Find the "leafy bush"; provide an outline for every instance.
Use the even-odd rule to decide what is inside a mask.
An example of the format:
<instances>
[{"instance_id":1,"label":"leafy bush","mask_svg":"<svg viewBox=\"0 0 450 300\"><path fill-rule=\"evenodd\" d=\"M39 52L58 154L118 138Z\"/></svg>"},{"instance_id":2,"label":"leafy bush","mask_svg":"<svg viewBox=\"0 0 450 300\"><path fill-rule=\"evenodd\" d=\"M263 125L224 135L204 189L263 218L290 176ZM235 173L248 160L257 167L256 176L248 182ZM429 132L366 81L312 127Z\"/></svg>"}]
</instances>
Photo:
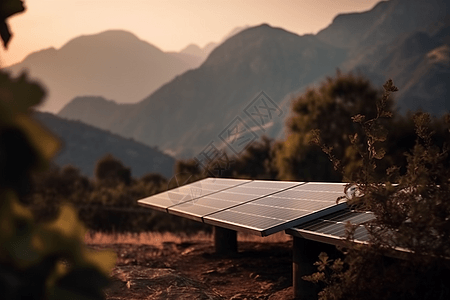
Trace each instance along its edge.
<instances>
[{"instance_id":1,"label":"leafy bush","mask_svg":"<svg viewBox=\"0 0 450 300\"><path fill-rule=\"evenodd\" d=\"M13 79L7 74L0 72L0 248L0 294L2 299L104 299L102 290L109 282L108 276L115 262L114 254L107 252L92 252L84 244L85 229L77 218L74 210L68 206L62 207L58 218L45 224L36 224L32 214L20 201L30 190L31 172L43 170L48 167L48 163L59 147L59 141L31 117L32 106L39 104L45 94L43 89L38 85L30 82L25 74ZM23 10L22 2L17 0L2 1L0 8L0 34L6 46L11 36L5 21L7 17Z\"/></svg>"},{"instance_id":2,"label":"leafy bush","mask_svg":"<svg viewBox=\"0 0 450 300\"><path fill-rule=\"evenodd\" d=\"M369 119L363 114L352 116L353 122L361 126L363 134L351 136L351 141L362 162L352 175L362 195L347 202L356 209L371 210L377 218L365 226L372 236L369 246L351 244L353 229L349 226L347 247L341 250L346 254L344 260L329 260L326 254L321 254L320 259L317 263L319 272L305 278L310 281L322 283L324 288L319 294L319 299L450 299L450 242L450 167L449 150L450 114L432 121L430 115L420 112L414 114L412 118L415 125L416 139L415 145L406 154L406 164L404 172L396 164L384 169L386 175L380 180L380 166L387 152L380 144L385 140L388 133L381 120L392 116L386 105L390 93L397 90L390 79L384 86L385 92L382 98L377 101L377 115ZM333 154L331 149L325 144L321 142L319 132L315 132L315 140L328 155L336 168L340 167L341 163ZM431 127L440 128L434 132Z\"/></svg>"}]
</instances>

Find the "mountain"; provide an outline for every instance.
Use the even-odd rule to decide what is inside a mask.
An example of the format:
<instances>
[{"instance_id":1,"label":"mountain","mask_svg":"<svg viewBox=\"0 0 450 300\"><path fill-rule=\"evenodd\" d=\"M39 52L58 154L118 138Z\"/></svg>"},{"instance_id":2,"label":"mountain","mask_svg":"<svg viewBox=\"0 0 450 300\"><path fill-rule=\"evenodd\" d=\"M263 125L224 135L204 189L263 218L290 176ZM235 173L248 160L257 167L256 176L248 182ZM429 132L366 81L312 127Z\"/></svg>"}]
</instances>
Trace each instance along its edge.
<instances>
[{"instance_id":1,"label":"mountain","mask_svg":"<svg viewBox=\"0 0 450 300\"><path fill-rule=\"evenodd\" d=\"M316 34L300 36L265 24L243 30L215 48L200 67L178 76L138 103L126 106L114 104L104 99L78 98L66 106L59 115L66 118L79 120L140 141L149 145L156 145L177 157L193 157L212 143L225 145L224 136L236 129L236 122L244 122L250 139L265 134L273 138L279 138L282 134L292 95L305 90L308 85L316 84L328 75L334 75L335 68L363 73L379 88L390 77L399 88L399 92L394 94L398 111L403 112L420 108L435 115L450 111L449 90L450 73L448 0L393 0L381 2L367 12L338 15L329 26ZM246 114L244 110L262 89L279 107L272 111L266 110L261 102L251 105L252 113ZM108 113L100 113L104 106ZM257 126L265 120L264 127Z\"/></svg>"},{"instance_id":2,"label":"mountain","mask_svg":"<svg viewBox=\"0 0 450 300\"><path fill-rule=\"evenodd\" d=\"M125 104L138 102L175 77L190 69L194 69L200 66L211 52L219 43L210 43L202 48L192 44L179 52L164 52L152 45L141 40L131 33L123 30L109 30L98 34L82 36L72 39L59 49L51 48L32 53L21 62L3 69L16 75L23 70L27 70L31 76L47 87L47 101L38 108L42 111L57 112L75 97L87 95L92 96L102 96ZM222 39L221 43L226 39L248 27L244 26L235 28Z\"/></svg>"},{"instance_id":3,"label":"mountain","mask_svg":"<svg viewBox=\"0 0 450 300\"><path fill-rule=\"evenodd\" d=\"M189 65L189 69L194 69L198 67L203 63L206 58L201 56L194 55L180 52L165 52L168 54L173 56L178 60L184 61L185 62Z\"/></svg>"},{"instance_id":4,"label":"mountain","mask_svg":"<svg viewBox=\"0 0 450 300\"><path fill-rule=\"evenodd\" d=\"M317 37L325 42L339 47L351 49L353 53L362 48L388 43L395 40L400 36L411 33L418 30L431 30L435 25L441 21L448 20L448 10L449 4L447 0L432 0L428 1L416 0L392 0L388 1L381 1L370 10L365 12L340 14L336 16L330 25L317 33Z\"/></svg>"},{"instance_id":5,"label":"mountain","mask_svg":"<svg viewBox=\"0 0 450 300\"><path fill-rule=\"evenodd\" d=\"M236 27L223 37L221 41L217 43L213 42L211 42L206 45L202 48L195 44L190 44L183 49L178 53L182 54L186 54L195 57L202 58L203 62L216 47L224 42L228 39L242 31L250 27L250 26L246 25L244 26Z\"/></svg>"},{"instance_id":6,"label":"mountain","mask_svg":"<svg viewBox=\"0 0 450 300\"><path fill-rule=\"evenodd\" d=\"M140 177L148 173L159 173L168 178L172 177L175 161L172 157L165 154L155 148L149 147L133 140L123 138L117 135L79 122L66 120L49 113L35 112L35 117L63 141L63 149L54 160L57 164L62 166L68 164L75 166L80 169L81 173L87 176L93 177L96 162L105 155L109 153L121 160L124 165L131 168L132 176L136 177Z\"/></svg>"},{"instance_id":7,"label":"mountain","mask_svg":"<svg viewBox=\"0 0 450 300\"><path fill-rule=\"evenodd\" d=\"M47 87L48 93L47 101L39 109L45 111L57 112L66 104L76 96L87 95L102 96L113 99L121 103L134 103L149 95L163 84L189 69L197 67L201 62L198 58L167 53L148 43L139 39L134 35L128 32L119 30L111 30L97 34L77 37L58 49L51 48L30 54L21 62L5 69L15 74L24 69L28 69L31 76L37 79Z\"/></svg>"},{"instance_id":8,"label":"mountain","mask_svg":"<svg viewBox=\"0 0 450 300\"><path fill-rule=\"evenodd\" d=\"M445 43L443 39L438 34L430 35L422 31L417 31L391 43L391 49L381 55L370 67L366 64L360 63L357 68L363 68L370 69L370 74L378 74L387 78L393 78L397 79L395 83L399 88L399 92L395 95L397 99L396 104L402 114L409 110L413 111L420 109L430 112L435 115L439 116L446 112L450 112L450 60L449 43Z\"/></svg>"},{"instance_id":9,"label":"mountain","mask_svg":"<svg viewBox=\"0 0 450 300\"><path fill-rule=\"evenodd\" d=\"M378 3L371 11L338 15L333 21L331 25L316 34L319 39L331 45L347 49L349 58L339 67L345 71L359 71L371 79L374 84L382 85L387 78L392 78L400 91L394 95L398 109L402 113L419 109L426 111L438 116L450 110L449 74L450 70L447 60L442 57L448 57L446 50L450 44L450 21L449 14L450 2L443 0L422 1L418 0L392 0ZM432 58L437 56L441 59Z\"/></svg>"},{"instance_id":10,"label":"mountain","mask_svg":"<svg viewBox=\"0 0 450 300\"><path fill-rule=\"evenodd\" d=\"M208 48L200 48L198 45L194 44L190 44L180 51L180 53L186 54L203 58L207 59L206 58L212 50L211 47L214 47L218 45L215 43L210 43Z\"/></svg>"},{"instance_id":11,"label":"mountain","mask_svg":"<svg viewBox=\"0 0 450 300\"><path fill-rule=\"evenodd\" d=\"M88 97L76 99L63 108L58 115L65 118L78 120L116 133L126 137L131 137L149 145L157 145L169 153L183 158L195 155L215 139L218 144L223 142L218 136L237 115L251 127L258 128L258 123L252 120L245 114L244 109L260 91L264 91L286 114L287 110L286 104L290 93L321 78L326 74L333 74L336 66L343 62L346 57L344 50L328 45L311 35L302 36L264 24L259 26L246 29L228 39L222 44L213 50L207 59L199 68L188 71L174 79L137 104L124 106ZM266 125L264 133L274 135L281 135L284 125L283 119L279 118ZM102 113L98 102L103 102L108 113ZM257 134L263 133L261 128Z\"/></svg>"}]
</instances>

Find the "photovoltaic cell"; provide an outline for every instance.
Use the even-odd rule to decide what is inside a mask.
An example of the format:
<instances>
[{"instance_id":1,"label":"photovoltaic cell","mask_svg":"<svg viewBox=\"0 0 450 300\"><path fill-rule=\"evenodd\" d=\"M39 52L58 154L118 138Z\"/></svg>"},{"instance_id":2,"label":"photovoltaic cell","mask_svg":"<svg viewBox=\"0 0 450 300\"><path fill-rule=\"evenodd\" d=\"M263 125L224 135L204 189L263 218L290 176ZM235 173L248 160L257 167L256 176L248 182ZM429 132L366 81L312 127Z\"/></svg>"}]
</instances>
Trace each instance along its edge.
<instances>
[{"instance_id":1,"label":"photovoltaic cell","mask_svg":"<svg viewBox=\"0 0 450 300\"><path fill-rule=\"evenodd\" d=\"M140 200L139 199L137 204L166 212L169 207L202 197L228 189L231 187L237 186L251 181L252 180L229 179L225 179L208 178L169 190Z\"/></svg>"},{"instance_id":2,"label":"photovoltaic cell","mask_svg":"<svg viewBox=\"0 0 450 300\"><path fill-rule=\"evenodd\" d=\"M222 200L226 200L242 202L248 201L253 199L256 197L253 195L233 193L226 191L224 191L220 193L215 193L204 197L206 198Z\"/></svg>"},{"instance_id":3,"label":"photovoltaic cell","mask_svg":"<svg viewBox=\"0 0 450 300\"><path fill-rule=\"evenodd\" d=\"M211 214L227 209L235 207L251 201L277 192L286 188L297 186L303 183L293 182L259 181L252 181L236 186L232 187L217 193L215 193L168 207L168 211L169 213L200 221L204 221L204 217ZM222 179L216 179L219 181Z\"/></svg>"},{"instance_id":4,"label":"photovoltaic cell","mask_svg":"<svg viewBox=\"0 0 450 300\"><path fill-rule=\"evenodd\" d=\"M330 183L312 182L308 182L307 184L296 187L292 190L312 191L321 192L322 194L325 193L336 193L343 194L344 190L345 184L341 183Z\"/></svg>"},{"instance_id":5,"label":"photovoltaic cell","mask_svg":"<svg viewBox=\"0 0 450 300\"><path fill-rule=\"evenodd\" d=\"M347 222L358 226L355 230L354 237L355 241L363 242L367 242L370 238L368 233L363 224L372 220L375 218L372 212L358 212L350 209L347 209L325 216L304 224L302 224L286 230L285 232L294 236L302 237L336 245L340 243L345 236Z\"/></svg>"},{"instance_id":6,"label":"photovoltaic cell","mask_svg":"<svg viewBox=\"0 0 450 300\"><path fill-rule=\"evenodd\" d=\"M216 212L219 210L224 209L237 205L241 203L239 200L233 199L224 200L222 199L215 199L209 196L207 196L195 200L186 202L176 205L172 206L168 208L169 213L177 215L182 216L202 222L202 217L209 214ZM245 199L240 200L245 202Z\"/></svg>"}]
</instances>

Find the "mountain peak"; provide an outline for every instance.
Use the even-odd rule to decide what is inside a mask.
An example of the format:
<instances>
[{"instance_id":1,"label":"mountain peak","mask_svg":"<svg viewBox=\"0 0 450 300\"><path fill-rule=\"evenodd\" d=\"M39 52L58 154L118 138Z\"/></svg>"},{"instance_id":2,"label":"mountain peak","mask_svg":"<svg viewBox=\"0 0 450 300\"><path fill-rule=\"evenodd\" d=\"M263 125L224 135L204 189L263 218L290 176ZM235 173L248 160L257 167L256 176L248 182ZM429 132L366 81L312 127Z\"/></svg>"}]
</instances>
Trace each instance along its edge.
<instances>
[{"instance_id":1,"label":"mountain peak","mask_svg":"<svg viewBox=\"0 0 450 300\"><path fill-rule=\"evenodd\" d=\"M69 48L76 48L80 47L85 48L88 44L90 48L97 45L105 47L104 46L108 45L112 47L125 45L129 45L131 47L135 47L139 44L144 43L151 47L158 52L163 52L159 48L147 42L140 39L134 34L128 31L115 29L113 30L108 30L94 34L82 35L72 39L62 46L60 50L63 50Z\"/></svg>"},{"instance_id":2,"label":"mountain peak","mask_svg":"<svg viewBox=\"0 0 450 300\"><path fill-rule=\"evenodd\" d=\"M47 49L30 55L21 62L6 69L15 75L27 68L31 77L37 79L47 86L49 92L47 100L39 109L43 111L57 112L76 96L85 95L100 95L106 98L113 99L121 103L132 103L141 100L178 75L192 68L193 62L198 66L196 58L182 57L164 52L130 32L123 30L109 30L98 33L80 36L72 39L59 49Z\"/></svg>"},{"instance_id":3,"label":"mountain peak","mask_svg":"<svg viewBox=\"0 0 450 300\"><path fill-rule=\"evenodd\" d=\"M187 54L201 57L202 55L203 57L203 52L201 48L198 45L194 44L190 44L180 51L180 53L184 53Z\"/></svg>"},{"instance_id":4,"label":"mountain peak","mask_svg":"<svg viewBox=\"0 0 450 300\"><path fill-rule=\"evenodd\" d=\"M297 44L297 40L300 36L277 27L273 27L266 23L245 29L230 38L213 50L208 58L203 65L210 66L220 64L226 64L231 62L230 59L233 60L237 59L241 60L243 57L247 57L251 58L252 56L250 52L257 48L266 47L273 48L272 46L277 45L279 46L283 44L284 46L289 47L288 45ZM272 50L267 49L265 52L271 52Z\"/></svg>"},{"instance_id":5,"label":"mountain peak","mask_svg":"<svg viewBox=\"0 0 450 300\"><path fill-rule=\"evenodd\" d=\"M97 34L95 35L106 36L111 35L118 36L118 35L131 37L135 38L139 38L136 35L128 31L121 29L111 29L109 30L108 30L100 32Z\"/></svg>"}]
</instances>

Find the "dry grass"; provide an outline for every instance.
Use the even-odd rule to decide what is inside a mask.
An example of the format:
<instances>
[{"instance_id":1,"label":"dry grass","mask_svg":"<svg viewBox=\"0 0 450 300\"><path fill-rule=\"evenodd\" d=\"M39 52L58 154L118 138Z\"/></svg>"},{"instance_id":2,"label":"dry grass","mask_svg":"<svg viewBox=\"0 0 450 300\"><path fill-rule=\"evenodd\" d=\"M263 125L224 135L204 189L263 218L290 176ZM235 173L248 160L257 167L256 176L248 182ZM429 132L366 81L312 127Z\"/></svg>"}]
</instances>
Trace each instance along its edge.
<instances>
[{"instance_id":1,"label":"dry grass","mask_svg":"<svg viewBox=\"0 0 450 300\"><path fill-rule=\"evenodd\" d=\"M290 241L292 240L292 236L285 234L283 231L266 237L262 237L255 235L250 234L238 233L238 241L256 242L267 243L277 243Z\"/></svg>"},{"instance_id":2,"label":"dry grass","mask_svg":"<svg viewBox=\"0 0 450 300\"><path fill-rule=\"evenodd\" d=\"M113 244L117 243L122 244L141 244L152 245L158 247L162 247L163 243L168 242L180 243L192 241L211 241L212 243L213 238L211 234L200 232L194 235L190 235L169 233L150 232L138 233L108 234L97 232L88 232L85 237L85 244ZM239 241L250 242L273 243L286 242L291 240L291 236L284 233L285 232L280 232L267 237L262 237L250 234L238 233L237 237Z\"/></svg>"}]
</instances>

